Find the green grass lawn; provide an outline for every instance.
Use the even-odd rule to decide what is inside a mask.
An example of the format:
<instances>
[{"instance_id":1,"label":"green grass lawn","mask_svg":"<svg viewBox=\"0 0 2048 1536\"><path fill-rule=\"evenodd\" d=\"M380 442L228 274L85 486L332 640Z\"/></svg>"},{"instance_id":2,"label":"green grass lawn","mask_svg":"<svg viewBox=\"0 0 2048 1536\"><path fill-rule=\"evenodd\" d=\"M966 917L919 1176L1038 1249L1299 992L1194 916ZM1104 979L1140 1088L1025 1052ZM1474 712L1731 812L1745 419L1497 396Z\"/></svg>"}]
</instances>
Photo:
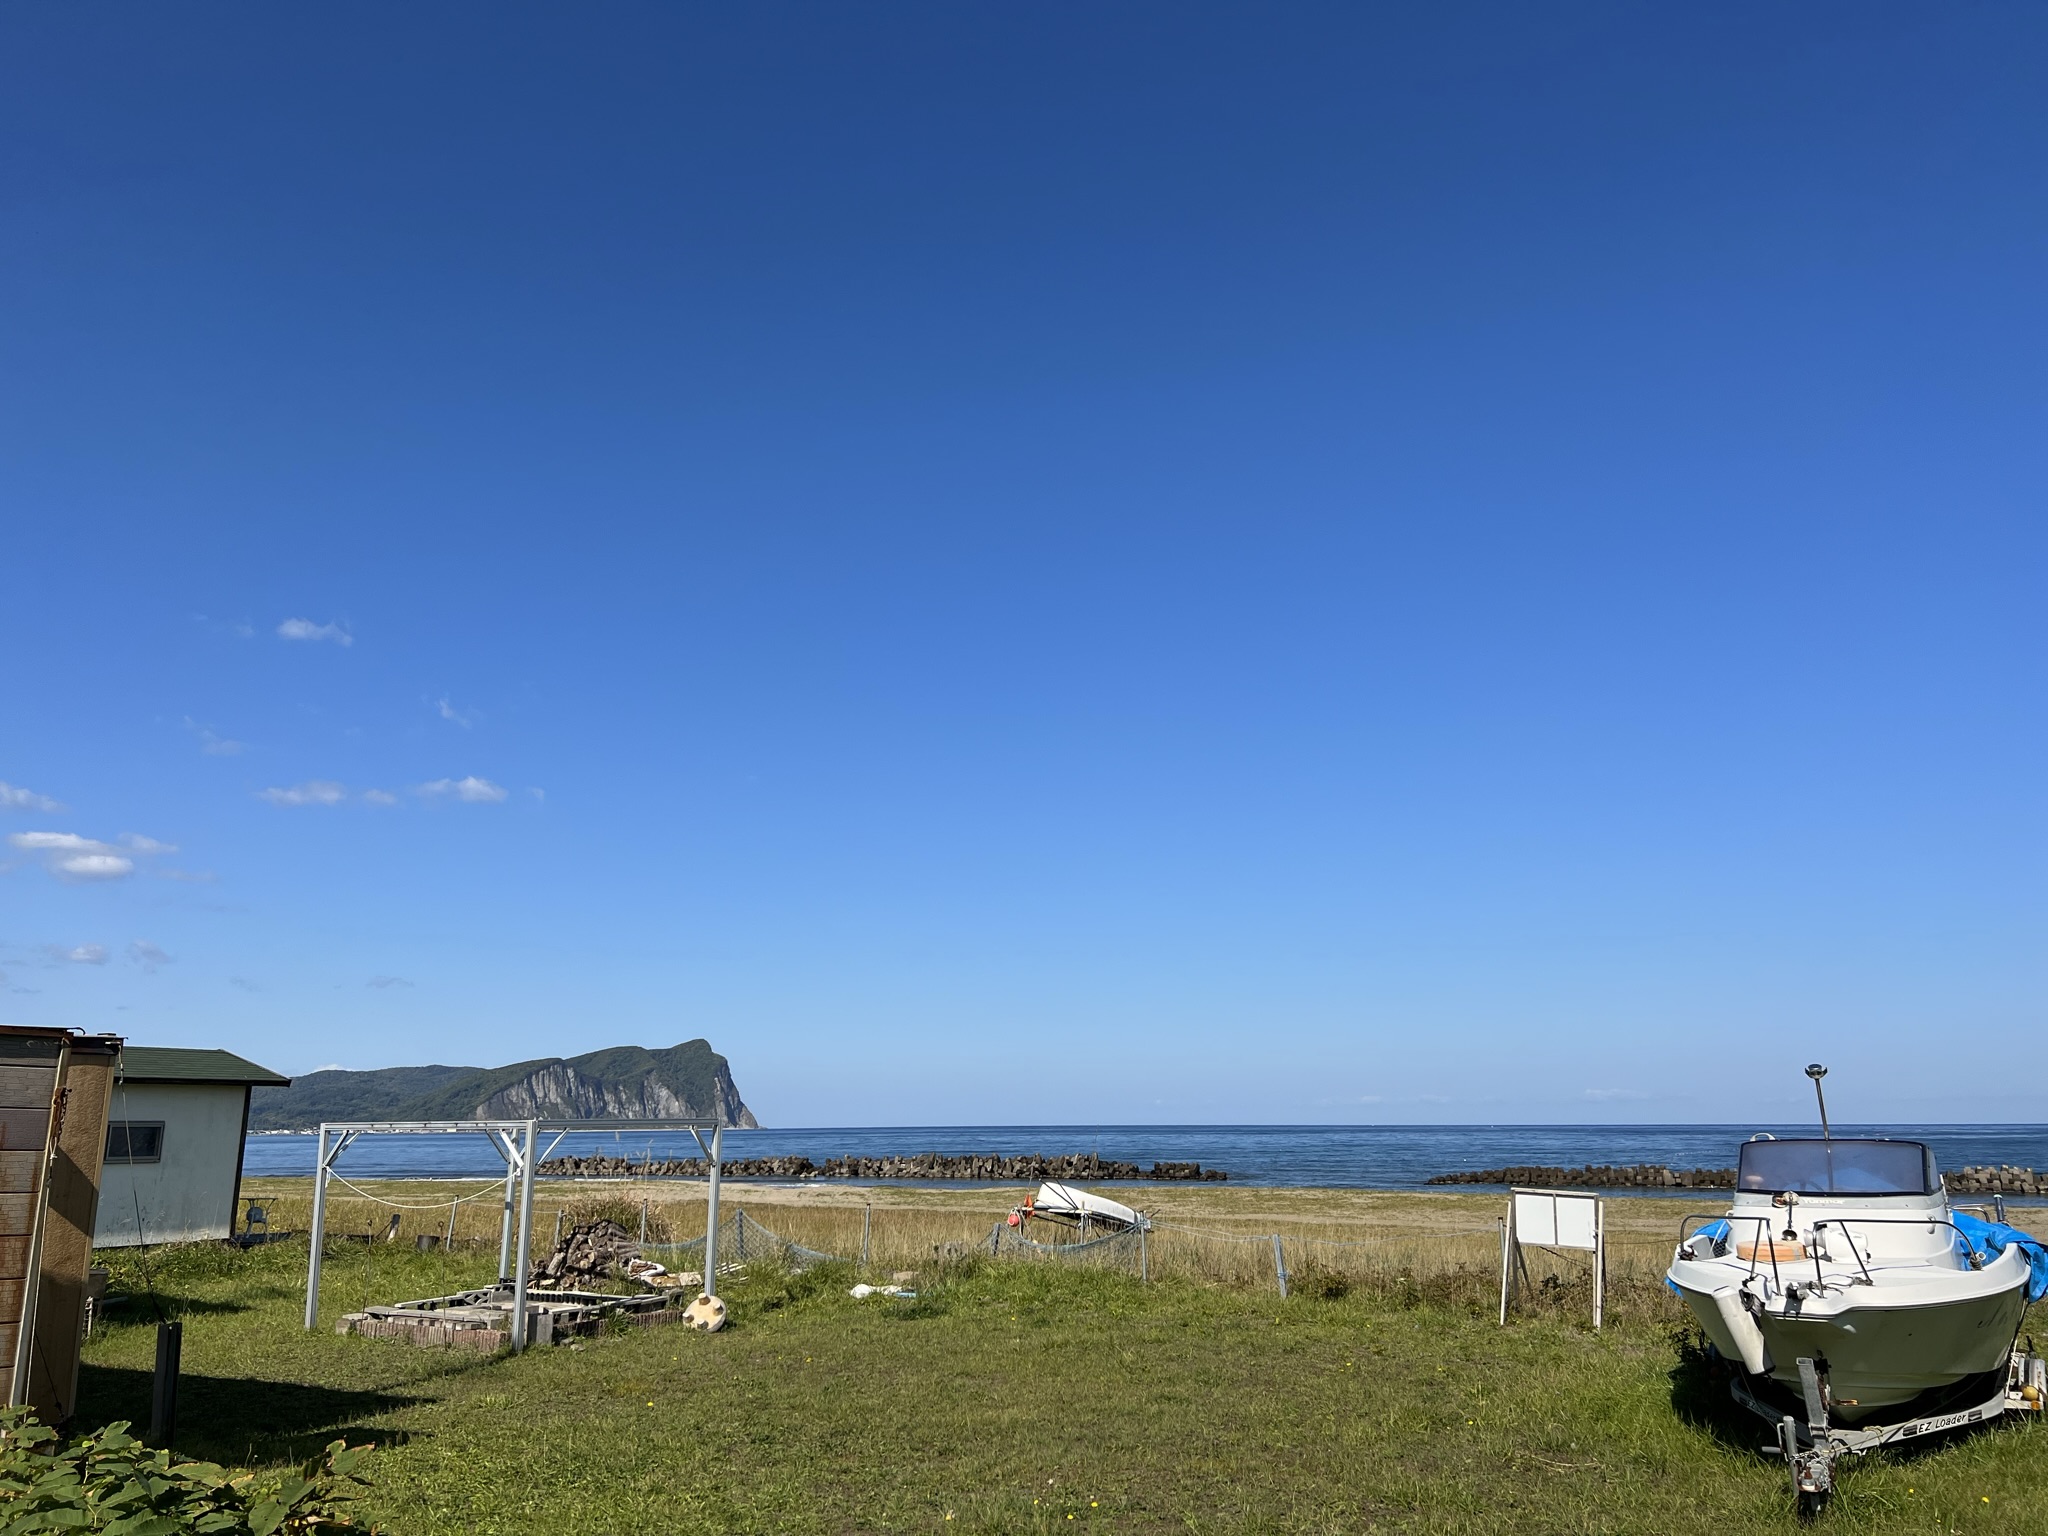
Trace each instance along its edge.
<instances>
[{"instance_id":1,"label":"green grass lawn","mask_svg":"<svg viewBox=\"0 0 2048 1536\"><path fill-rule=\"evenodd\" d=\"M425 1294L488 1277L492 1257L356 1249L329 1261L322 1332L302 1332L303 1245L239 1252L213 1247L158 1253L149 1276L166 1310L186 1319L179 1450L244 1466L300 1457L337 1435L377 1442L368 1512L394 1533L510 1533L984 1531L1751 1531L1795 1528L1784 1468L1758 1453L1766 1426L1734 1409L1672 1323L1630 1319L1600 1335L1563 1320L1521 1320L1502 1331L1478 1305L1360 1296L1320 1301L1025 1265L973 1265L924 1282L916 1302L851 1301L845 1269L753 1278L732 1290L734 1324L718 1336L660 1327L494 1359L334 1335L330 1320L352 1305ZM1824 1527L1848 1531L2024 1530L2048 1519L2048 1425L2012 1424L1905 1456L1850 1461ZM154 1315L138 1297L89 1341L80 1424L147 1418ZM143 1289L134 1259L121 1258L121 1287Z\"/></svg>"}]
</instances>

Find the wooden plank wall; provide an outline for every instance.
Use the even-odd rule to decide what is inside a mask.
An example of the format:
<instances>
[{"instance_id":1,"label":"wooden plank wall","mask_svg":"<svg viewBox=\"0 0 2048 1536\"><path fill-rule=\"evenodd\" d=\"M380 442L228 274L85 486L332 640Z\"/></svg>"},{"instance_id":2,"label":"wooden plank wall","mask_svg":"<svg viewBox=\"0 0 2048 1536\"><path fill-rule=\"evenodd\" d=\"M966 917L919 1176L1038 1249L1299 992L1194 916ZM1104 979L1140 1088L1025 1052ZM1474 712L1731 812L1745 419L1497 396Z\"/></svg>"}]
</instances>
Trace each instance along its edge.
<instances>
[{"instance_id":1,"label":"wooden plank wall","mask_svg":"<svg viewBox=\"0 0 2048 1536\"><path fill-rule=\"evenodd\" d=\"M14 1370L19 1351L35 1231L56 1094L62 1042L53 1038L0 1036L0 1402L13 1402Z\"/></svg>"},{"instance_id":2,"label":"wooden plank wall","mask_svg":"<svg viewBox=\"0 0 2048 1536\"><path fill-rule=\"evenodd\" d=\"M110 1103L120 1056L120 1042L104 1037L73 1040L65 1062L62 1087L63 1105L50 1172L40 1256L40 1292L35 1311L35 1347L24 1395L45 1424L62 1425L75 1410L91 1252Z\"/></svg>"}]
</instances>

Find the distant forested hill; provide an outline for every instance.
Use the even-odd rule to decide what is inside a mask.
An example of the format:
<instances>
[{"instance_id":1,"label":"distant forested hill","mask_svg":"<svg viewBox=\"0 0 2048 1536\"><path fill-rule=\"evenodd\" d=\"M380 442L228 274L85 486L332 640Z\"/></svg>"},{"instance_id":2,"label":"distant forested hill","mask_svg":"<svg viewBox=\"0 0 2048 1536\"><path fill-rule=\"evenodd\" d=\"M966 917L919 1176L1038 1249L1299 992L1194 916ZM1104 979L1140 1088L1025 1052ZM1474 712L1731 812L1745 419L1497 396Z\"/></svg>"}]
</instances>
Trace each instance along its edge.
<instances>
[{"instance_id":1,"label":"distant forested hill","mask_svg":"<svg viewBox=\"0 0 2048 1536\"><path fill-rule=\"evenodd\" d=\"M255 1088L251 1100L250 1130L299 1130L338 1120L553 1119L691 1117L719 1118L727 1125L751 1127L757 1123L737 1092L726 1060L701 1038L658 1051L636 1046L613 1047L570 1058L551 1058L492 1068L435 1065L359 1071L332 1070L306 1074L287 1088Z\"/></svg>"}]
</instances>

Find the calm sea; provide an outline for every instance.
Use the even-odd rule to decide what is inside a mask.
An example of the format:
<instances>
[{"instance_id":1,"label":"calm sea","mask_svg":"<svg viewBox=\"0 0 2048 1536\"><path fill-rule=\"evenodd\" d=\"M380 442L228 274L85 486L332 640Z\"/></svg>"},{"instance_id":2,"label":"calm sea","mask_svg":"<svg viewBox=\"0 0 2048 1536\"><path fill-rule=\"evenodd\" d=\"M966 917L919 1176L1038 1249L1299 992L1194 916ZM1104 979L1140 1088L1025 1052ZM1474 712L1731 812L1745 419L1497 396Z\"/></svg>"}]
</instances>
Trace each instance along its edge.
<instances>
[{"instance_id":1,"label":"calm sea","mask_svg":"<svg viewBox=\"0 0 2048 1536\"><path fill-rule=\"evenodd\" d=\"M1314 1126L1007 1126L728 1130L723 1145L726 1159L802 1154L819 1163L836 1156L941 1153L1062 1154L1084 1152L1147 1166L1156 1161L1193 1161L1226 1171L1232 1182L1256 1185L1409 1189L1422 1187L1432 1175L1510 1165L1658 1164L1684 1168L1733 1166L1736 1147L1756 1126L1554 1126L1475 1125L1410 1127ZM362 1137L344 1156L338 1169L351 1177L489 1177L504 1165L481 1134ZM1886 1125L1836 1127L1837 1133L1926 1140L1943 1167L2002 1162L2048 1170L2048 1125ZM562 1153L690 1158L699 1154L689 1133L572 1133L556 1149ZM307 1134L250 1136L245 1167L250 1175L311 1174L316 1138ZM1812 1135L1810 1124L1767 1128L1779 1134Z\"/></svg>"}]
</instances>

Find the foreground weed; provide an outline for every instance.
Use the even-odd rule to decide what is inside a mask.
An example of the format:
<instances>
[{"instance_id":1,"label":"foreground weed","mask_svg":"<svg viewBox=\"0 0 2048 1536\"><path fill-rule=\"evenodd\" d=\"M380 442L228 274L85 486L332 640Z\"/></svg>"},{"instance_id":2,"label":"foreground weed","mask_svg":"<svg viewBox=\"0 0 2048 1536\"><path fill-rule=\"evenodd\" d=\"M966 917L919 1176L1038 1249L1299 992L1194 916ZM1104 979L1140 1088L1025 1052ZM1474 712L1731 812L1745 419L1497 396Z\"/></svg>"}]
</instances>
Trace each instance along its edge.
<instances>
[{"instance_id":1,"label":"foreground weed","mask_svg":"<svg viewBox=\"0 0 2048 1536\"><path fill-rule=\"evenodd\" d=\"M343 1508L366 1484L357 1471L360 1453L335 1440L320 1457L290 1473L232 1475L214 1463L176 1460L168 1450L148 1448L128 1433L129 1425L120 1421L66 1444L22 1407L0 1412L0 1536L62 1530L105 1532L110 1536L176 1536L189 1532L220 1536L302 1536L365 1531Z\"/></svg>"}]
</instances>

